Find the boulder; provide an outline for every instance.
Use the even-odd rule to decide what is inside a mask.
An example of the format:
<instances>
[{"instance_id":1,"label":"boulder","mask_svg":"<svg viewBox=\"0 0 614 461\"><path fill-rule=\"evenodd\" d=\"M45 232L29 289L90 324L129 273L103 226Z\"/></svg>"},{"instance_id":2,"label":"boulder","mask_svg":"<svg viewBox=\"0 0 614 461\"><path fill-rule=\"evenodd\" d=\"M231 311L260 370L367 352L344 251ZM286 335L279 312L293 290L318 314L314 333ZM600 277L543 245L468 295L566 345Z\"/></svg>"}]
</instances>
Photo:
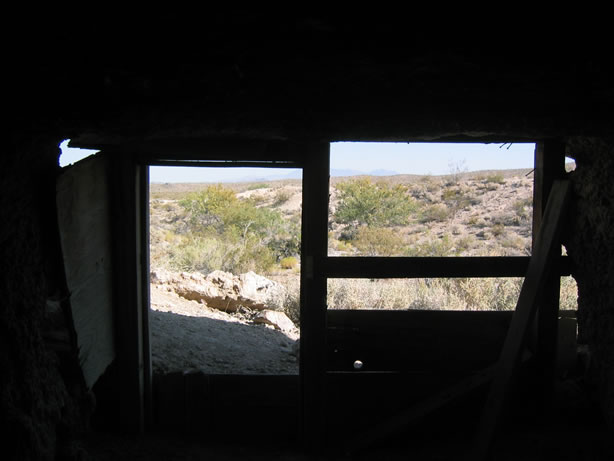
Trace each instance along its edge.
<instances>
[{"instance_id":1,"label":"boulder","mask_svg":"<svg viewBox=\"0 0 614 461\"><path fill-rule=\"evenodd\" d=\"M255 318L253 319L254 323L261 324L271 325L276 329L280 330L284 332L292 332L296 330L296 326L294 324L283 312L270 310L265 309L257 314Z\"/></svg>"},{"instance_id":2,"label":"boulder","mask_svg":"<svg viewBox=\"0 0 614 461\"><path fill-rule=\"evenodd\" d=\"M285 286L252 272L238 275L222 271L215 271L205 276L199 273L175 273L163 270L156 270L151 273L150 279L152 283L164 286L183 298L204 303L210 307L229 312L236 312L242 307L254 310L274 309L281 305L286 295Z\"/></svg>"}]
</instances>

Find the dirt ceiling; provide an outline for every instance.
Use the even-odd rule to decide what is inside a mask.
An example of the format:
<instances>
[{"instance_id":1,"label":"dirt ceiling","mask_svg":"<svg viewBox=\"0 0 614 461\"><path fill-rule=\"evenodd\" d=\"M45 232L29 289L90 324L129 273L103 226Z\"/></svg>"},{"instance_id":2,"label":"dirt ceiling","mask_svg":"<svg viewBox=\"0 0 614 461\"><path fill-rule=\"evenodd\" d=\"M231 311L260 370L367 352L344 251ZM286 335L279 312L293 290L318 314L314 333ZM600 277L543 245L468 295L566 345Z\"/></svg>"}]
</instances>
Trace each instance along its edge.
<instances>
[{"instance_id":1,"label":"dirt ceiling","mask_svg":"<svg viewBox=\"0 0 614 461\"><path fill-rule=\"evenodd\" d=\"M607 43L599 35L571 34L563 29L546 30L531 23L514 29L500 22L456 26L428 25L408 16L356 14L296 14L282 17L257 10L228 14L206 14L191 22L118 20L76 22L65 28L52 24L34 28L23 41L26 47L15 55L14 77L19 102L14 112L30 119L34 107L39 117L53 118L77 146L116 144L127 140L232 136L279 139L305 137L333 140L368 139L399 140L444 138L448 136L538 137L580 134L601 134L613 123L610 108L614 102L614 72L601 49Z\"/></svg>"}]
</instances>

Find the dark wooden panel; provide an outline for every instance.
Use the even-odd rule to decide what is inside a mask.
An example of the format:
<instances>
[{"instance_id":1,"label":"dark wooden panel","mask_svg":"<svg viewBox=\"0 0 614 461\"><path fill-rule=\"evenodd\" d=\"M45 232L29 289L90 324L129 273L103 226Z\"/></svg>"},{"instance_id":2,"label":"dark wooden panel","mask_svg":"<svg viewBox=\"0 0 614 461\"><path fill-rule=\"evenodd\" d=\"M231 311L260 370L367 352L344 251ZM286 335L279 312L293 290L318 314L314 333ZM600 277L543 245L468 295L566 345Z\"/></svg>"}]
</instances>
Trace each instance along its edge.
<instances>
[{"instance_id":1,"label":"dark wooden panel","mask_svg":"<svg viewBox=\"0 0 614 461\"><path fill-rule=\"evenodd\" d=\"M140 163L147 164L156 164L160 162L184 161L196 163L202 161L219 161L223 160L245 162L258 162L272 166L280 162L301 165L303 161L301 146L283 141L223 139L216 140L194 139L181 139L171 140L167 139L123 145L120 150L116 148L117 153L127 153L131 155L137 155Z\"/></svg>"},{"instance_id":2,"label":"dark wooden panel","mask_svg":"<svg viewBox=\"0 0 614 461\"><path fill-rule=\"evenodd\" d=\"M512 312L403 311L343 311L329 310L327 332L327 369L352 371L355 359L363 362L362 371L406 370L417 371L465 371L478 370L490 365L497 359L512 317Z\"/></svg>"}]
</instances>

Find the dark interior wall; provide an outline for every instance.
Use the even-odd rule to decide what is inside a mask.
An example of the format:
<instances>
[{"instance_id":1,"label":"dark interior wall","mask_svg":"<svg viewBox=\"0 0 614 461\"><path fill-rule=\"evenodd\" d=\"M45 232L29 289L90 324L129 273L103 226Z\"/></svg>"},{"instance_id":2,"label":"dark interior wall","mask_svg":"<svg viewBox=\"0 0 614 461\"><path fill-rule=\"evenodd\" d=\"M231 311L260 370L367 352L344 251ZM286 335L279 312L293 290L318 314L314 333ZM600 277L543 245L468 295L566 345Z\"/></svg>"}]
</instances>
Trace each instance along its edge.
<instances>
[{"instance_id":1,"label":"dark interior wall","mask_svg":"<svg viewBox=\"0 0 614 461\"><path fill-rule=\"evenodd\" d=\"M610 426L614 427L614 305L614 201L614 144L613 139L575 138L569 140L567 148L570 155L577 160L577 169L569 175L573 183L574 197L571 215L569 232L566 238L566 246L575 266L573 274L578 284L578 316L580 340L590 345L591 359L588 376L592 385L595 399L599 401L604 415Z\"/></svg>"},{"instance_id":2,"label":"dark interior wall","mask_svg":"<svg viewBox=\"0 0 614 461\"><path fill-rule=\"evenodd\" d=\"M283 22L246 15L232 18L208 16L199 29L170 28L162 22L140 30L109 23L95 25L87 21L66 30L55 24L22 35L24 45L11 68L13 105L6 106L13 117L11 142L3 151L0 173L0 292L3 298L0 310L0 418L11 428L8 436L15 459L51 459L63 442L57 436L79 422L83 413L72 384L42 339L46 298L54 289L54 272L60 267L49 238L59 142L69 137L82 147L102 147L121 143L205 137L231 138L351 140L438 140L450 136L487 139L593 136L573 139L569 152L579 163L573 175L576 213L568 249L577 266L574 273L580 288L580 331L593 349L594 371L605 414L614 421L614 359L611 346L614 333L611 277L614 207L611 177L613 172L612 114L614 74L598 48L601 38L557 37L535 44L535 35L511 38L503 43L477 29L464 41L463 31L446 36L436 29L398 28L398 24L338 21L334 18L296 17ZM499 38L506 29L498 22L495 28Z\"/></svg>"},{"instance_id":3,"label":"dark interior wall","mask_svg":"<svg viewBox=\"0 0 614 461\"><path fill-rule=\"evenodd\" d=\"M3 298L0 307L0 421L3 428L3 455L8 459L53 459L62 449L60 440L66 440L74 424L81 423L71 391L61 373L61 364L58 356L48 348L44 340L45 312L46 301L57 286L57 280L52 268L58 266L49 260L53 250L53 229L51 225L54 211L54 182L55 160L58 154L57 139L28 132L23 138L15 135L5 148L0 176L0 205L2 220L0 227L0 292Z\"/></svg>"}]
</instances>

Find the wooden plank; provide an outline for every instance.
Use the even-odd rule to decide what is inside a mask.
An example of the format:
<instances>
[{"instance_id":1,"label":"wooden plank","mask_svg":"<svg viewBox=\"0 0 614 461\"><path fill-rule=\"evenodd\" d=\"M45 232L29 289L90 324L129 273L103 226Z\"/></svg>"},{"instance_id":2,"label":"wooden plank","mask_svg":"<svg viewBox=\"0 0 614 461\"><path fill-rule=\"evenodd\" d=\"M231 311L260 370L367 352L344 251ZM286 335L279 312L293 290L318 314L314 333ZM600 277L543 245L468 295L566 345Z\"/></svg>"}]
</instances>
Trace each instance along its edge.
<instances>
[{"instance_id":1,"label":"wooden plank","mask_svg":"<svg viewBox=\"0 0 614 461\"><path fill-rule=\"evenodd\" d=\"M141 253L144 249L141 240L142 235L139 229L139 171L131 156L114 156L112 173L114 230L114 281L116 296L116 334L118 373L120 384L119 406L120 410L118 425L123 433L141 433L144 429L145 417L144 400L145 394L144 367L142 289L140 285L142 280Z\"/></svg>"},{"instance_id":2,"label":"wooden plank","mask_svg":"<svg viewBox=\"0 0 614 461\"><path fill-rule=\"evenodd\" d=\"M150 245L149 198L149 167L144 165L137 165L138 172L137 223L137 233L138 237L137 246L138 250L139 290L140 297L138 306L141 313L140 328L140 334L142 338L143 388L143 415L145 428L151 427L153 422L153 400L152 391L153 381L152 374L151 351L149 321L150 301Z\"/></svg>"},{"instance_id":3,"label":"wooden plank","mask_svg":"<svg viewBox=\"0 0 614 461\"><path fill-rule=\"evenodd\" d=\"M76 334L79 359L87 387L91 388L115 358L113 309L111 214L109 198L108 169L107 158L100 153L82 161L65 170L57 179L56 190L57 216L67 287L70 293L68 303Z\"/></svg>"},{"instance_id":4,"label":"wooden plank","mask_svg":"<svg viewBox=\"0 0 614 461\"><path fill-rule=\"evenodd\" d=\"M329 181L329 143L302 145L304 158L308 161L303 169L301 275L301 291L300 295L301 305L300 317L301 327L301 348L299 360L299 366L301 402L301 436L304 449L308 452L320 452L323 447L325 435L325 413L324 409L326 392L325 382L326 338L326 279L322 265L327 254Z\"/></svg>"},{"instance_id":5,"label":"wooden plank","mask_svg":"<svg viewBox=\"0 0 614 461\"><path fill-rule=\"evenodd\" d=\"M346 445L346 452L349 454L362 450L383 438L397 434L405 427L422 419L426 416L461 398L487 384L492 378L494 371L494 366L475 373L455 384L439 392L428 398L422 400L416 404L392 417L385 420L373 427L354 436Z\"/></svg>"},{"instance_id":6,"label":"wooden plank","mask_svg":"<svg viewBox=\"0 0 614 461\"><path fill-rule=\"evenodd\" d=\"M510 328L503 347L490 390L477 431L470 460L485 460L489 456L493 440L512 386L527 337L543 287L560 256L560 235L566 212L566 207L570 193L569 181L555 181L552 190L524 282Z\"/></svg>"},{"instance_id":7,"label":"wooden plank","mask_svg":"<svg viewBox=\"0 0 614 461\"><path fill-rule=\"evenodd\" d=\"M524 277L529 264L529 257L399 257L327 257L324 266L325 275L329 278L405 278L466 277ZM568 258L564 257L561 262L560 269L561 275L568 275L570 271Z\"/></svg>"},{"instance_id":8,"label":"wooden plank","mask_svg":"<svg viewBox=\"0 0 614 461\"><path fill-rule=\"evenodd\" d=\"M533 341L536 345L536 368L540 374L539 378L541 382L537 388L541 394L538 401L542 403L544 410L549 407L554 383L557 342L558 315L560 300L560 276L554 272L545 283L542 296L537 310L535 331L536 337ZM565 143L557 140L547 140L537 144L535 155L534 213L533 224L534 242L541 225L548 197L554 181L563 178L565 174Z\"/></svg>"},{"instance_id":9,"label":"wooden plank","mask_svg":"<svg viewBox=\"0 0 614 461\"><path fill-rule=\"evenodd\" d=\"M360 360L363 364L362 372L380 371L467 372L483 369L497 360L512 318L512 312L455 312L433 311L328 311L327 370L352 371L354 360Z\"/></svg>"},{"instance_id":10,"label":"wooden plank","mask_svg":"<svg viewBox=\"0 0 614 461\"><path fill-rule=\"evenodd\" d=\"M297 165L303 165L303 146L298 144L279 140L243 140L235 139L187 139L144 141L136 143L128 143L116 148L116 152L135 156L141 164L154 164L159 161L184 161L201 162L205 161L226 162L233 161L237 162L260 163L264 166L275 166L275 164L290 163Z\"/></svg>"}]
</instances>

